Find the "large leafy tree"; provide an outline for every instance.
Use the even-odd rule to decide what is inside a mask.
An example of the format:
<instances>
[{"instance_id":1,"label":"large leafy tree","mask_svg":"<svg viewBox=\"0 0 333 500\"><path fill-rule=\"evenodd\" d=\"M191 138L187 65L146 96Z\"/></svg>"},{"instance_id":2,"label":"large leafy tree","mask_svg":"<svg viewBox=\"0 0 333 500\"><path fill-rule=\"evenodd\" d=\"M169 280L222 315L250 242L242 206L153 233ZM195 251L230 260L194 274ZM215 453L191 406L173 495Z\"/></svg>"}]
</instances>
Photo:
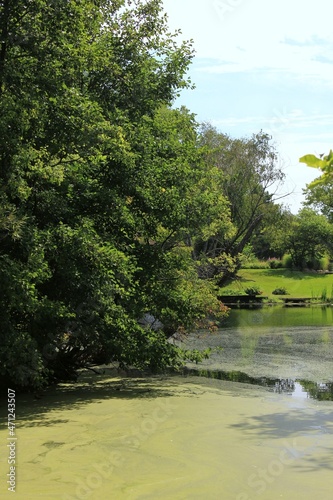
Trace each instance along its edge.
<instances>
[{"instance_id":1,"label":"large leafy tree","mask_svg":"<svg viewBox=\"0 0 333 500\"><path fill-rule=\"evenodd\" d=\"M215 273L222 269L221 284L225 281L233 271L240 266L240 256L246 244L250 242L252 236L261 226L265 220L271 217L271 208L275 198L273 193L277 191L279 185L285 176L278 165L278 158L275 148L270 142L270 137L262 132L255 134L250 138L234 139L218 131L209 124L204 124L201 129L200 142L205 151L205 162L217 168L220 173L219 186L221 192L229 201L231 220L233 224L234 230L229 232L224 230L211 235L206 241L202 241L198 249L209 258L216 260Z\"/></svg>"},{"instance_id":2,"label":"large leafy tree","mask_svg":"<svg viewBox=\"0 0 333 500\"><path fill-rule=\"evenodd\" d=\"M285 236L285 240L286 250L290 252L294 266L300 269L316 267L316 262L327 253L332 254L333 234L332 226L324 215L319 214L309 208L303 208L297 215L292 218L290 226L286 227Z\"/></svg>"},{"instance_id":3,"label":"large leafy tree","mask_svg":"<svg viewBox=\"0 0 333 500\"><path fill-rule=\"evenodd\" d=\"M225 198L209 188L216 171L204 164L198 143L195 119L185 110L172 111L168 108L179 91L189 83L183 77L192 56L191 42L177 45L175 35L170 34L158 0L128 2L99 0L2 0L0 4L0 202L1 372L2 380L11 380L21 385L37 386L52 378L69 377L79 367L91 362L113 360L155 370L181 362L182 352L166 340L177 328L188 328L206 316L207 310L218 311L219 304L214 295L214 283L200 281L192 256L194 239L209 234L214 224L221 228L230 225ZM164 321L164 331L143 328L138 321L144 313L152 313Z\"/></svg>"},{"instance_id":4,"label":"large leafy tree","mask_svg":"<svg viewBox=\"0 0 333 500\"><path fill-rule=\"evenodd\" d=\"M326 216L328 220L332 223L333 221L333 184L327 183L322 184L318 184L310 187L310 184L304 191L306 196L306 200L305 204L308 206L312 206L313 208L321 213Z\"/></svg>"},{"instance_id":5,"label":"large leafy tree","mask_svg":"<svg viewBox=\"0 0 333 500\"><path fill-rule=\"evenodd\" d=\"M287 236L296 216L283 206L275 203L270 203L266 205L266 212L262 222L254 232L250 241L254 254L260 259L268 259L272 257L276 257L281 258L288 251Z\"/></svg>"}]
</instances>

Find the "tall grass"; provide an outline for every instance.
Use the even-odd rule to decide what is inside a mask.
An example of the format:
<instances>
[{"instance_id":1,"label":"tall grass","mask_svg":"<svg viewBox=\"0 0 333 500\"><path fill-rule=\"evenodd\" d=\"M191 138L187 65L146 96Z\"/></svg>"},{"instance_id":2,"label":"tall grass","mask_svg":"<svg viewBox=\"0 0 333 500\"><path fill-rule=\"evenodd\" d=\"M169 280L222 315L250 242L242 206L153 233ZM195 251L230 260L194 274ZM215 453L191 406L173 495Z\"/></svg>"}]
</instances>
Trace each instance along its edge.
<instances>
[{"instance_id":1,"label":"tall grass","mask_svg":"<svg viewBox=\"0 0 333 500\"><path fill-rule=\"evenodd\" d=\"M325 287L322 291L321 296L320 298L322 302L327 302L328 298L327 297L327 288Z\"/></svg>"},{"instance_id":2,"label":"tall grass","mask_svg":"<svg viewBox=\"0 0 333 500\"><path fill-rule=\"evenodd\" d=\"M312 299L315 300L319 301L323 303L328 303L332 301L333 299L333 286L332 284L330 295L329 294L326 286L323 288L320 295L318 294L315 295L313 291L311 290Z\"/></svg>"},{"instance_id":3,"label":"tall grass","mask_svg":"<svg viewBox=\"0 0 333 500\"><path fill-rule=\"evenodd\" d=\"M329 302L333 302L333 286L332 284L331 289L330 295L329 297L326 290L326 286L322 293L322 298L323 302L324 300L329 303Z\"/></svg>"}]
</instances>

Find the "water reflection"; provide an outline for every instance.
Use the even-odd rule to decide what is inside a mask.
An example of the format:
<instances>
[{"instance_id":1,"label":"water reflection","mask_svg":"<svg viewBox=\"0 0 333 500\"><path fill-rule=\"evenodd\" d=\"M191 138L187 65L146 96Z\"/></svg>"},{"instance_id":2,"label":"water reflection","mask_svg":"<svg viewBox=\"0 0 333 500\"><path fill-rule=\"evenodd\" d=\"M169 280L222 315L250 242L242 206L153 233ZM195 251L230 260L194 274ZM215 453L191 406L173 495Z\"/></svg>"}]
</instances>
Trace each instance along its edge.
<instances>
[{"instance_id":1,"label":"water reflection","mask_svg":"<svg viewBox=\"0 0 333 500\"><path fill-rule=\"evenodd\" d=\"M231 309L228 317L221 327L266 326L273 327L275 326L280 327L285 326L289 327L294 326L325 326L332 325L333 321L333 307L327 306L308 306L303 308L293 307L286 307L278 305L273 305L259 308L235 309Z\"/></svg>"},{"instance_id":2,"label":"water reflection","mask_svg":"<svg viewBox=\"0 0 333 500\"><path fill-rule=\"evenodd\" d=\"M245 383L246 384L257 385L268 388L273 392L278 393L288 394L293 397L310 398L322 401L333 401L333 382L314 382L305 380L291 379L278 379L263 377L252 377L243 372L239 371L210 370L204 369L194 369L185 367L183 370L183 376L197 376L221 380Z\"/></svg>"},{"instance_id":3,"label":"water reflection","mask_svg":"<svg viewBox=\"0 0 333 500\"><path fill-rule=\"evenodd\" d=\"M308 395L308 397L318 400L323 401L333 401L333 383L318 383L304 380L300 380L299 383L303 388Z\"/></svg>"}]
</instances>

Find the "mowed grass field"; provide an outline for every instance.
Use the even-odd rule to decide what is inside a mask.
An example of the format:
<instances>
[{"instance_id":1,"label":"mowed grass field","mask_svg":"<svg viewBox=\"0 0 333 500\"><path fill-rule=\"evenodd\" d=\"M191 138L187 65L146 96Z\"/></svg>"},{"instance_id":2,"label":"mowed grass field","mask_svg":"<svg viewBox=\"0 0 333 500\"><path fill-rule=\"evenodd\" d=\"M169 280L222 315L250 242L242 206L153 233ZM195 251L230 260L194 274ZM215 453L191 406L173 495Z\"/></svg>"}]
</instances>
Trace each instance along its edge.
<instances>
[{"instance_id":1,"label":"mowed grass field","mask_svg":"<svg viewBox=\"0 0 333 500\"><path fill-rule=\"evenodd\" d=\"M306 272L294 271L287 269L241 269L238 274L238 279L229 284L225 287L221 289L222 294L226 290L231 290L240 294L248 287L255 286L259 286L264 296L269 296L269 299L278 299L279 295L273 295L272 292L277 288L285 288L291 297L308 297L316 299L321 299L324 293L329 299L333 299L333 274L321 274L313 272Z\"/></svg>"}]
</instances>

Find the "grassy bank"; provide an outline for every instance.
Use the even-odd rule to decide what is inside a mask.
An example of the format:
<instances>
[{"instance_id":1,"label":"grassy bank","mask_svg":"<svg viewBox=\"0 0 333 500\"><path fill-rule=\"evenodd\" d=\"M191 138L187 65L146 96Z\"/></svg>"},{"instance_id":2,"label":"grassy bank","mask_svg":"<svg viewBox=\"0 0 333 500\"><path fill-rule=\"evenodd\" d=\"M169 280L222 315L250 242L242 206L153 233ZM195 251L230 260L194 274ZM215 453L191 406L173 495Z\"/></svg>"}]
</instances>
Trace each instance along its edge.
<instances>
[{"instance_id":1,"label":"grassy bank","mask_svg":"<svg viewBox=\"0 0 333 500\"><path fill-rule=\"evenodd\" d=\"M315 299L323 299L325 296L331 299L333 296L333 274L320 274L313 272L306 272L294 271L287 269L241 269L238 274L238 279L221 289L222 292L230 291L241 294L247 287L258 286L264 295L275 300L279 299L279 295L273 295L272 292L277 288L285 288L291 297L311 297Z\"/></svg>"}]
</instances>

